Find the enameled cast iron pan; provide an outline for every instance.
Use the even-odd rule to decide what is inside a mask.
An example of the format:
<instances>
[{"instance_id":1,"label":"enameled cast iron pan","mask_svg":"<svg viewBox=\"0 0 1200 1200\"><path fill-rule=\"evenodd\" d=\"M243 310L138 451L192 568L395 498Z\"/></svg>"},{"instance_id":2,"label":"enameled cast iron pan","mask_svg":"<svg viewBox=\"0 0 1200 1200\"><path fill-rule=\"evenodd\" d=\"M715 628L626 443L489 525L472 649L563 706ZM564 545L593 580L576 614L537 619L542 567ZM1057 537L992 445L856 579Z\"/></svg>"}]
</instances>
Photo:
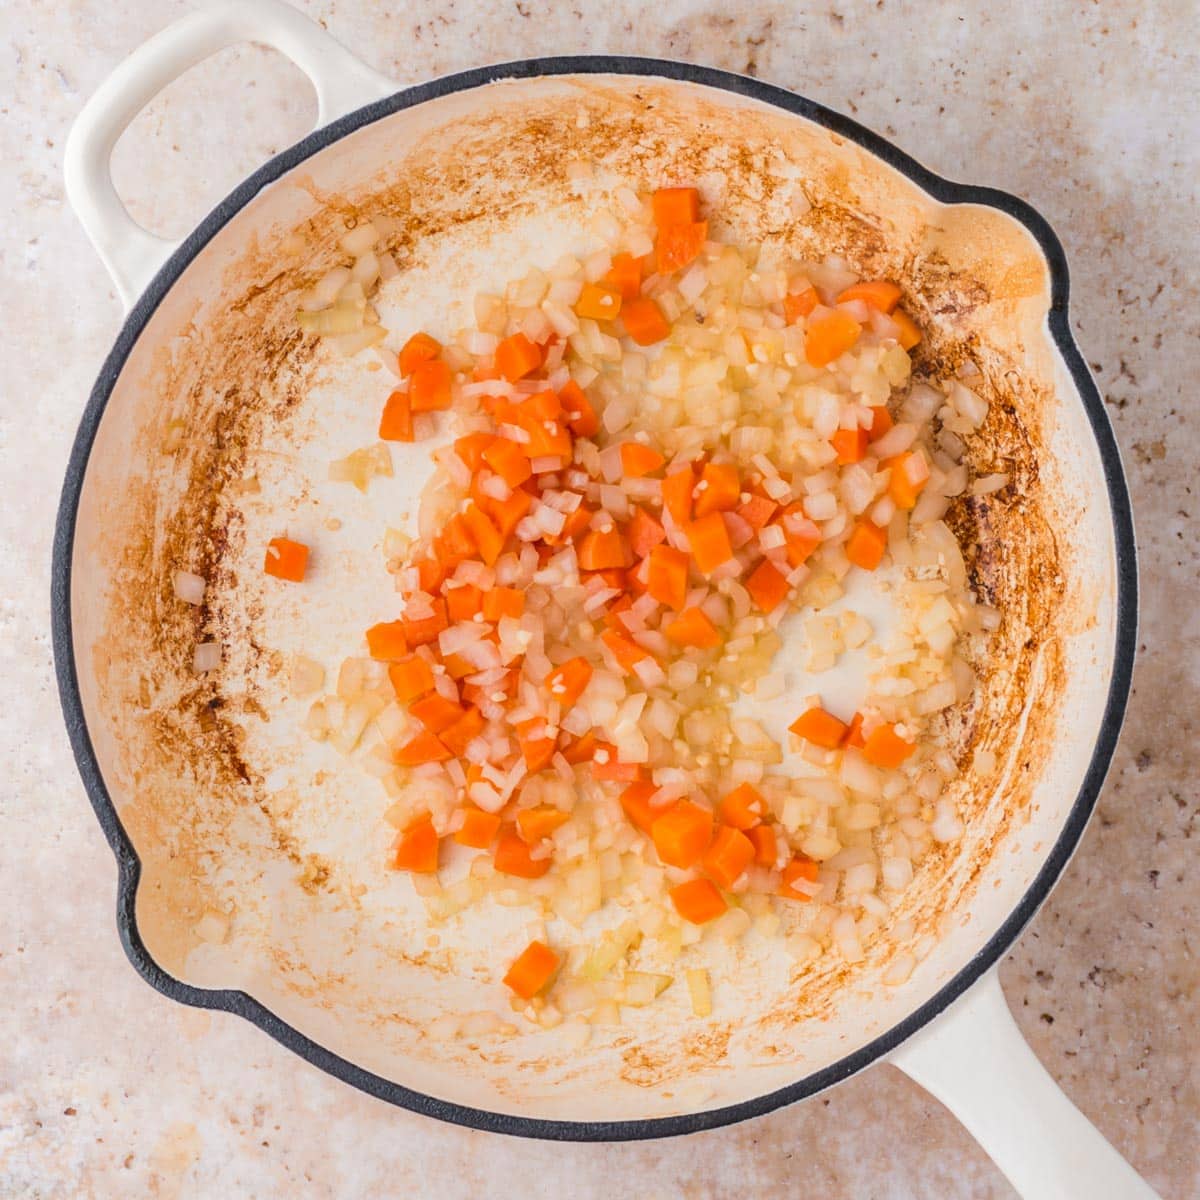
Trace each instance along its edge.
<instances>
[{"instance_id":1,"label":"enameled cast iron pan","mask_svg":"<svg viewBox=\"0 0 1200 1200\"><path fill-rule=\"evenodd\" d=\"M185 1003L237 1012L324 1070L394 1104L500 1133L587 1140L657 1137L706 1129L802 1099L879 1060L891 1060L947 1102L1027 1197L1150 1195L1145 1186L1056 1088L1018 1037L994 971L1077 847L1111 759L1129 686L1135 639L1136 567L1128 493L1105 410L1068 329L1066 263L1057 237L1029 205L997 191L949 183L857 124L793 93L715 70L645 58L541 58L470 71L399 92L288 6L262 0L203 9L135 51L88 103L71 134L66 161L68 195L130 310L86 407L65 482L53 561L54 640L64 711L83 780L120 865L119 928L132 963L154 987ZM345 655L380 604L378 531L414 498L429 470L417 449L365 498L327 483L327 463L363 442L358 414L377 409L378 389L357 360L333 364L295 330L296 296L332 254L340 215L387 211L404 271L383 318L394 329L442 312L452 324L465 297L558 257L587 222L589 199L569 182L568 164L583 158L644 184L669 177L696 180L736 234L844 255L863 270L904 279L929 334L925 365L945 373L970 356L992 410L975 467L1002 460L1016 485L957 513L975 585L1004 617L959 745L967 836L923 867L904 911L933 948L906 985L886 989L879 980L893 950L883 938L854 970L825 965L797 978L784 951L763 945L730 964L711 1020L697 1023L666 1003L637 1010L581 1047L560 1028L499 1040L477 1016L496 1004L490 953L523 919L510 909L440 927L436 947L408 881L382 870L381 792L305 738L279 664L296 649L333 663ZM107 159L123 127L167 82L223 46L250 39L287 53L315 83L320 128L247 179L178 246L133 223L112 188ZM308 542L333 510L343 525L304 591L262 587L261 546L283 527ZM198 622L226 648L221 671L200 681L190 669ZM175 602L170 581L179 567L210 581L203 610ZM296 228L310 247L302 262L280 248Z\"/></svg>"}]
</instances>

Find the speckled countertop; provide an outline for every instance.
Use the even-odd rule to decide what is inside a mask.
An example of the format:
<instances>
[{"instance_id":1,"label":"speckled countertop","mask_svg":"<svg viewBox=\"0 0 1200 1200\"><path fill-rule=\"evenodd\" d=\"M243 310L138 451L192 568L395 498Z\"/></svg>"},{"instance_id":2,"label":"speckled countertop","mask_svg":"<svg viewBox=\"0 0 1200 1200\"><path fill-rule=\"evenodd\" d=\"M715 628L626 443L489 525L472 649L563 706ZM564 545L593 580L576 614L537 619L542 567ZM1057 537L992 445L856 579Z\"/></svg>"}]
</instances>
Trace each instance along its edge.
<instances>
[{"instance_id":1,"label":"speckled countertop","mask_svg":"<svg viewBox=\"0 0 1200 1200\"><path fill-rule=\"evenodd\" d=\"M1002 981L1023 1032L1067 1093L1166 1198L1200 1195L1200 1068L1194 1031L1200 1021L1200 969L1193 946L1200 899L1194 860L1200 841L1200 631L1192 485L1200 438L1188 421L1200 335L1198 184L1200 171L1200 11L1192 0L985 5L709 2L417 0L406 5L313 1L303 7L361 56L403 84L472 65L535 53L606 51L684 58L758 75L855 115L947 176L995 185L1028 197L1057 227L1074 265L1074 327L1107 401L1131 476L1142 556L1143 622L1132 708L1098 813L1060 887L1002 967ZM0 555L0 755L8 767L0 801L0 1196L512 1196L647 1196L667 1198L780 1193L887 1200L1011 1197L1011 1188L946 1111L892 1068L876 1068L804 1105L692 1139L607 1147L522 1143L432 1123L372 1100L324 1076L236 1018L186 1010L155 994L127 966L113 926L115 869L71 762L52 679L47 617L49 549L57 490L79 410L122 317L113 289L64 201L61 168L64 135L84 99L126 53L190 6L173 0L81 0L55 5L13 0L0 15L1 268L7 304L0 326ZM301 75L274 53L245 46L224 52L177 83L139 117L116 151L115 178L136 215L158 232L179 235L246 173L306 131L316 108Z\"/></svg>"}]
</instances>

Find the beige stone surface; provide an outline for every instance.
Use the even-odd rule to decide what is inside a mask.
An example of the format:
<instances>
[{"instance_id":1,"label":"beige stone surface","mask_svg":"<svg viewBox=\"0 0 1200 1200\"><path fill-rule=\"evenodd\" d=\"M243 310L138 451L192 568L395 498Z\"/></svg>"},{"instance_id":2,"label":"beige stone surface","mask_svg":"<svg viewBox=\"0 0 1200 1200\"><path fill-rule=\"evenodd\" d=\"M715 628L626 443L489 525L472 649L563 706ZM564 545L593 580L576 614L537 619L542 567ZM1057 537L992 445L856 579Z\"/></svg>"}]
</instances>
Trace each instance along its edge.
<instances>
[{"instance_id":1,"label":"beige stone surface","mask_svg":"<svg viewBox=\"0 0 1200 1200\"><path fill-rule=\"evenodd\" d=\"M1200 179L1200 10L1194 0L970 4L638 0L310 2L303 6L351 48L402 84L473 65L535 53L626 52L691 59L758 75L853 114L947 176L1000 186L1029 198L1056 226L1074 263L1073 324L1116 424L1135 497L1145 593L1135 693L1117 758L1094 821L1062 883L1004 965L1001 977L1023 1032L1065 1091L1166 1198L1200 1195L1196 848L1200 846L1200 610L1195 603L1194 466L1200 447L1192 415L1200 330L1198 183ZM0 756L0 1196L325 1197L706 1197L771 1194L898 1200L1011 1197L1004 1179L945 1110L891 1068L876 1068L808 1103L735 1127L682 1140L602 1147L524 1143L436 1124L362 1096L310 1067L237 1018L185 1010L151 991L126 964L114 927L115 868L72 765L53 683L48 624L49 546L59 483L82 402L122 320L112 287L64 201L61 166L65 133L83 101L123 55L190 6L173 0L12 0L0 10L0 208L4 310L0 328ZM138 118L116 152L115 175L135 214L158 232L181 234L247 172L305 132L316 107L299 72L268 51L246 46L225 52L179 81Z\"/></svg>"}]
</instances>

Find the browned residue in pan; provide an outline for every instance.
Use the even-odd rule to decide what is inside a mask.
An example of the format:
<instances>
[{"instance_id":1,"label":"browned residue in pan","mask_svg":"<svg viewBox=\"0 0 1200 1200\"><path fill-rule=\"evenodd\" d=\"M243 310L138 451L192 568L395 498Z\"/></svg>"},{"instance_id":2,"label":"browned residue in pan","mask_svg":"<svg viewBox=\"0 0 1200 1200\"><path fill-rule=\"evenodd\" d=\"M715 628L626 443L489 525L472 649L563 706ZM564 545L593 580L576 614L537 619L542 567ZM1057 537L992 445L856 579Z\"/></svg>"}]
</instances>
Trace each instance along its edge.
<instances>
[{"instance_id":1,"label":"browned residue in pan","mask_svg":"<svg viewBox=\"0 0 1200 1200\"><path fill-rule=\"evenodd\" d=\"M973 587L1004 614L1001 630L986 653L976 653L980 698L946 724L965 774L957 789L967 826L986 830L969 856L932 852L900 912L928 931L968 900L992 850L1022 816L1054 730L1061 679L1059 632L1064 626L1064 548L1053 531L1066 532L1042 472L1051 374L1039 328L1045 305L1041 264L1029 244L1000 221L940 212L854 147L808 132L794 153L780 142L780 118L742 113L735 123L705 101L682 117L655 82L631 91L589 83L569 103L545 101L411 147L352 196L332 197L301 228L311 250L302 264L282 265L275 245L252 249L226 276L228 302L202 325L185 326L155 374L156 402L143 406L133 481L124 499L111 499L105 535L121 564L96 662L104 708L119 715L132 800L121 813L147 869L140 911L147 940L168 966L180 967L192 925L210 901L214 851L246 806L257 807L270 837L263 852L286 857L318 902L336 866L314 864L300 834L264 798L260 770L242 755L247 721L264 719L251 679L202 681L190 671L196 640L254 630L256 614L240 604L233 551L242 548L241 492L264 433L303 403L315 368L314 348L294 331L295 296L333 262L341 226L361 212L386 212L399 223L391 247L403 264L446 231L486 242L510 218L564 192L566 165L582 156L646 185L662 179L698 179L714 200L717 228L783 243L801 257L840 253L863 272L904 280L907 305L931 330L917 357L917 371L940 379L970 360L983 372L968 382L992 404L987 424L967 449L976 471L1008 470L1014 482L992 497L957 502L948 518L964 546ZM697 1034L625 1046L622 1077L650 1088L722 1060L735 1031L757 1025L764 1053L788 1054L781 1028L831 1014L848 969L825 958L821 967L798 972L796 984L735 1025L712 1025ZM350 1002L361 993L327 978L305 984L305 964L278 958L292 989L324 1007ZM172 598L172 569L180 561L210 579L210 605L194 610ZM984 813L1025 711L1029 717L1001 812ZM998 766L986 776L969 768L979 747L996 752ZM173 420L184 420L184 439L172 454L162 450ZM988 343L988 327L999 321L1006 330L1001 346ZM256 649L260 671L278 672L266 649ZM866 949L875 959L889 951L880 935ZM799 170L808 207L795 204Z\"/></svg>"}]
</instances>

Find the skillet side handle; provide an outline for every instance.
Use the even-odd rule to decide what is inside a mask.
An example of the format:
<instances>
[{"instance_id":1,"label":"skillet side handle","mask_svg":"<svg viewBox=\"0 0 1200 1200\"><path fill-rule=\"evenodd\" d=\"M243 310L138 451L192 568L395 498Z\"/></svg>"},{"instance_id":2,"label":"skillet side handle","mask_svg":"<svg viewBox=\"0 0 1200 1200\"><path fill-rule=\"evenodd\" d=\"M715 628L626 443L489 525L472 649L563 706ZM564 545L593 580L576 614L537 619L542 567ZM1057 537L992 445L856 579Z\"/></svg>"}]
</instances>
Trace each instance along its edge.
<instances>
[{"instance_id":1,"label":"skillet side handle","mask_svg":"<svg viewBox=\"0 0 1200 1200\"><path fill-rule=\"evenodd\" d=\"M317 94L319 127L371 101L392 94L395 85L352 55L317 25L280 0L226 0L181 18L143 44L115 69L85 105L70 130L65 150L64 171L67 198L114 281L127 311L179 243L155 236L133 220L116 193L109 170L112 151L123 130L154 96L188 69L228 46L247 41L263 43L283 53L308 76Z\"/></svg>"},{"instance_id":2,"label":"skillet side handle","mask_svg":"<svg viewBox=\"0 0 1200 1200\"><path fill-rule=\"evenodd\" d=\"M1029 1048L1011 1016L995 970L991 971L940 1017L894 1052L889 1060L948 1107L976 1139L1025 1200L1062 1200L1066 1197L1087 1197L1091 1200L1157 1200L1156 1194L1065 1096Z\"/></svg>"}]
</instances>

